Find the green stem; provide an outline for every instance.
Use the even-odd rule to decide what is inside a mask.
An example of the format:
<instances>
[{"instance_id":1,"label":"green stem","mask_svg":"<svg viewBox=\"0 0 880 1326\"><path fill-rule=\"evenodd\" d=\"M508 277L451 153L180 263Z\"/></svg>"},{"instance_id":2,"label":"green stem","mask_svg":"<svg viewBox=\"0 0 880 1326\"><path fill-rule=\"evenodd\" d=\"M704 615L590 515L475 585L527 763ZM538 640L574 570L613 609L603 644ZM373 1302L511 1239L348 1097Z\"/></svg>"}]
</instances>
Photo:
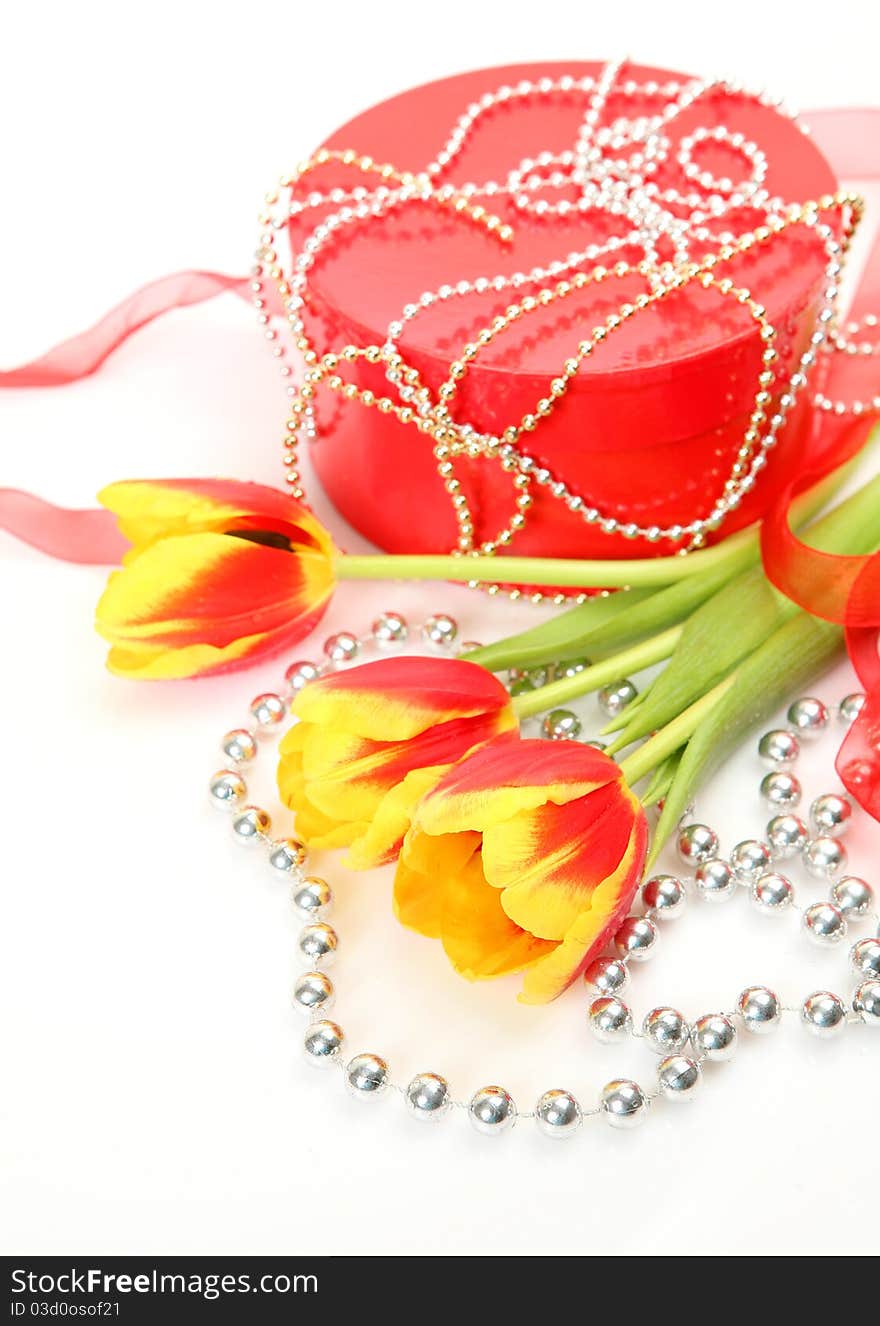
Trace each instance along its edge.
<instances>
[{"instance_id":1,"label":"green stem","mask_svg":"<svg viewBox=\"0 0 880 1326\"><path fill-rule=\"evenodd\" d=\"M335 568L338 579L359 580L431 580L494 582L527 585L585 588L619 588L625 586L662 586L672 584L736 558L744 547L757 544L759 526L753 524L710 548L683 555L636 559L580 559L467 556L446 554L390 555L338 555ZM856 462L849 462L800 496L792 505L792 522L796 524L820 509L850 473Z\"/></svg>"},{"instance_id":2,"label":"green stem","mask_svg":"<svg viewBox=\"0 0 880 1326\"><path fill-rule=\"evenodd\" d=\"M397 555L339 555L335 572L339 579L360 579L431 580L495 582L526 585L586 588L618 588L624 586L659 586L671 584L723 562L753 536L744 531L720 545L684 556L623 560L591 560L494 556L463 557L449 554Z\"/></svg>"},{"instance_id":3,"label":"green stem","mask_svg":"<svg viewBox=\"0 0 880 1326\"><path fill-rule=\"evenodd\" d=\"M645 742L621 763L620 767L628 784L632 786L676 751L691 737L701 721L719 702L734 683L733 676L724 679Z\"/></svg>"},{"instance_id":4,"label":"green stem","mask_svg":"<svg viewBox=\"0 0 880 1326\"><path fill-rule=\"evenodd\" d=\"M554 707L670 657L684 628L675 626L639 644L610 657L570 677L561 679L516 697L512 702L515 711L521 719Z\"/></svg>"}]
</instances>

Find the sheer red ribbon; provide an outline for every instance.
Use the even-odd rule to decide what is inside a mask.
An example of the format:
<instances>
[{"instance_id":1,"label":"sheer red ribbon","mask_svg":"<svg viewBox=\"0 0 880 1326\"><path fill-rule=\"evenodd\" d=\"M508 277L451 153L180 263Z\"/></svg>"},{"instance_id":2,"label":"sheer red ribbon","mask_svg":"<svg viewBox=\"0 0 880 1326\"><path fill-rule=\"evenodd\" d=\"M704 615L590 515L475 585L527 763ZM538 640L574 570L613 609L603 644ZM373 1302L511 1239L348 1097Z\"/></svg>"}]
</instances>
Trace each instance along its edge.
<instances>
[{"instance_id":1,"label":"sheer red ribbon","mask_svg":"<svg viewBox=\"0 0 880 1326\"><path fill-rule=\"evenodd\" d=\"M801 542L789 529L788 512L793 495L855 454L876 418L864 416L857 422L817 411L796 470L799 478L776 495L762 526L762 551L767 575L782 592L813 614L845 626L848 651L868 700L845 740L837 758L837 769L848 791L876 818L880 819L880 555L844 557L818 551ZM91 375L133 332L167 311L200 303L227 291L246 298L247 278L202 271L185 271L157 280L129 296L89 330L60 344L37 361L0 374L0 387L38 387L62 385ZM116 563L126 546L111 514L102 510L65 510L18 490L0 489L0 527L52 556L76 562ZM880 162L875 144L880 140L880 108L812 112L804 117L816 141L841 179L880 181ZM835 356L835 369L823 388L827 395L873 398L878 384L863 384L871 357ZM850 310L852 318L880 309L880 234L878 230Z\"/></svg>"},{"instance_id":2,"label":"sheer red ribbon","mask_svg":"<svg viewBox=\"0 0 880 1326\"><path fill-rule=\"evenodd\" d=\"M113 308L93 327L59 344L37 360L0 374L0 388L59 387L94 374L111 354L136 331L167 312L201 303L227 292L248 298L247 278L206 271L189 270L168 275L138 289ZM118 531L114 515L102 509L75 510L60 508L29 493L11 489L0 489L0 528L53 557L74 562L98 564L118 564L127 544Z\"/></svg>"},{"instance_id":3,"label":"sheer red ribbon","mask_svg":"<svg viewBox=\"0 0 880 1326\"><path fill-rule=\"evenodd\" d=\"M847 790L876 820L880 818L880 555L842 556L820 551L807 545L791 531L787 515L796 485L790 484L777 495L762 523L762 554L767 577L788 597L814 615L844 626L849 656L866 696L866 704L837 753L836 768ZM876 145L880 139L880 109L816 112L806 117L817 143L833 165L839 178L880 181L880 165ZM808 485L856 453L877 421L875 416L863 416L857 421L816 412L797 471L797 488ZM831 398L871 400L878 392L875 357L835 356L832 371L822 390ZM880 311L880 230L875 237L849 312L853 320ZM880 520L876 538L880 545Z\"/></svg>"}]
</instances>

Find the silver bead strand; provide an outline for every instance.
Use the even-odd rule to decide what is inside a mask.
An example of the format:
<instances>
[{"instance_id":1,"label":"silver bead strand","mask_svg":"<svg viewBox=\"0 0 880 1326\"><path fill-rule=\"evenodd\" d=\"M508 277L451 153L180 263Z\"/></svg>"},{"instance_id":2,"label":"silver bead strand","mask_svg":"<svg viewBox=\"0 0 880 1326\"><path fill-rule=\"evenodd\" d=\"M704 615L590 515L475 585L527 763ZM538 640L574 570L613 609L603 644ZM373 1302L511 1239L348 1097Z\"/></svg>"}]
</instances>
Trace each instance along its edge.
<instances>
[{"instance_id":1,"label":"silver bead strand","mask_svg":"<svg viewBox=\"0 0 880 1326\"><path fill-rule=\"evenodd\" d=\"M613 941L616 956L595 957L583 975L593 992L588 1023L601 1041L641 1038L659 1055L656 1092L648 1093L629 1078L615 1078L602 1089L596 1108L583 1109L574 1093L558 1088L543 1092L530 1115L541 1133L552 1138L572 1137L588 1117L603 1116L611 1126L627 1129L643 1121L655 1099L678 1102L691 1099L701 1086L704 1065L730 1061L738 1045L737 1022L752 1035L775 1030L785 1010L796 1012L806 1029L821 1039L836 1039L849 1022L880 1026L880 938L861 939L851 948L850 963L860 981L849 1003L829 990L813 991L798 1006L784 1005L768 986L751 986L741 992L734 1013L706 1013L690 1025L677 1009L665 1005L650 1009L635 1031L632 1011L619 997L630 981L629 964L652 956L659 934L656 922L680 916L688 898L684 881L673 875L655 875L640 890L646 913L626 917ZM231 766L212 776L210 798L221 808L233 810L232 831L240 842L267 842L272 869L292 879L291 902L306 923L297 940L300 953L311 966L293 984L293 1004L311 1018L302 1043L306 1059L317 1066L340 1066L348 1092L359 1099L385 1094L392 1083L387 1062L375 1053L359 1053L343 1064L344 1034L339 1024L325 1017L335 1001L335 988L323 968L336 957L339 936L325 920L332 906L332 891L325 879L305 875L308 851L297 838L270 840L271 818L261 807L243 804L248 791L238 768L256 758L258 737L272 735L286 714L286 700L270 691L251 702L252 728L230 729L220 745ZM768 842L745 838L732 849L729 863L718 856L718 836L704 824L686 824L678 832L679 857L694 870L694 886L705 896L729 896L745 885L763 911L787 909L792 903L791 882L768 868L774 860L804 852L804 865L819 877L832 880L829 901L813 903L803 911L803 929L822 946L838 944L846 935L847 922L870 916L875 898L870 884L852 875L835 878L847 860L839 838L848 826L853 804L838 793L826 793L811 802L810 818L816 837L809 839L805 823L787 811L768 824ZM511 1129L519 1117L511 1095L501 1086L482 1087L466 1102L454 1102L447 1080L434 1073L420 1073L398 1090L413 1118L438 1120L459 1104L480 1134L496 1135ZM773 788L793 788L785 766L798 756L796 737L780 728L759 743L760 756L773 766ZM788 719L802 734L825 728L828 711L819 701L807 700L791 706ZM371 639L375 649L402 642L408 633L404 618L389 611L374 623ZM322 674L320 668L300 662L284 674L288 693L294 694ZM428 619L435 647L448 648L454 636L442 614ZM854 700L845 712L841 701L841 721L852 721L859 709ZM357 657L364 642L345 631L330 640L357 641ZM331 657L331 665L351 660Z\"/></svg>"}]
</instances>

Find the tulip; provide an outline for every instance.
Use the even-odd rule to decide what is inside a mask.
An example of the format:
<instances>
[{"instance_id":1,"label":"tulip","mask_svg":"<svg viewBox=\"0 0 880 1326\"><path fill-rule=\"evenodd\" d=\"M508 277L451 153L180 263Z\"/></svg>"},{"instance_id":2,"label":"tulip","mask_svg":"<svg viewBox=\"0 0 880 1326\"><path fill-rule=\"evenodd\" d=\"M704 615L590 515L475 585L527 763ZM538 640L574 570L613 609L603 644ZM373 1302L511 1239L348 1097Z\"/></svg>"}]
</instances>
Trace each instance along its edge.
<instances>
[{"instance_id":1,"label":"tulip","mask_svg":"<svg viewBox=\"0 0 880 1326\"><path fill-rule=\"evenodd\" d=\"M641 876L647 845L646 817L615 762L596 749L582 744L495 740L453 767L420 801L402 846L394 887L395 913L401 922L427 936L440 939L455 970L473 981L524 971L522 1002L546 1003L560 994L615 934L627 912Z\"/></svg>"},{"instance_id":2,"label":"tulip","mask_svg":"<svg viewBox=\"0 0 880 1326\"><path fill-rule=\"evenodd\" d=\"M283 492L261 485L228 480L123 481L104 489L98 499L117 516L120 529L132 546L125 556L123 569L112 573L97 609L97 630L110 644L109 670L130 678L178 678L226 671L291 644L308 634L324 612L334 589L334 548L328 533L310 512Z\"/></svg>"},{"instance_id":3,"label":"tulip","mask_svg":"<svg viewBox=\"0 0 880 1326\"><path fill-rule=\"evenodd\" d=\"M434 786L451 765L477 747L502 734L515 739L518 725L507 691L489 672L463 660L409 656L379 660L311 682L299 693L291 710L298 720L281 742L278 781L282 801L295 812L297 834L313 848L349 847L348 864L363 870L395 859L419 798Z\"/></svg>"},{"instance_id":4,"label":"tulip","mask_svg":"<svg viewBox=\"0 0 880 1326\"><path fill-rule=\"evenodd\" d=\"M329 533L302 504L283 491L234 479L121 481L108 487L98 496L131 546L123 559L124 569L112 575L97 610L97 629L111 644L107 666L124 677L151 679L206 675L244 666L306 636L323 614L338 581L368 579L422 579L445 576L452 580L496 579L531 584L631 586L626 608L652 586L666 586L669 603L661 594L645 605L648 620L659 615L673 621L673 601L679 618L708 591L700 577L728 578L740 564L757 555L754 531L734 536L723 546L691 555L635 561L581 561L576 559L468 558L452 555L345 555L336 548ZM66 512L38 502L39 522L23 521L15 492L0 492L0 528L9 521L2 498L11 499L12 530L56 555L82 561L101 561L113 542L93 511ZM497 668L493 647L475 661ZM547 650L546 628L532 647Z\"/></svg>"},{"instance_id":5,"label":"tulip","mask_svg":"<svg viewBox=\"0 0 880 1326\"><path fill-rule=\"evenodd\" d=\"M306 636L325 612L338 580L372 578L425 578L444 573L455 579L478 577L487 569L470 562L465 576L461 557L343 556L317 518L289 494L271 487L227 479L178 479L118 482L104 489L98 499L117 519L120 532L131 545L123 559L123 570L112 573L97 609L96 627L110 645L109 670L128 678L165 679L207 675L245 666ZM505 562L505 574L533 584L551 578L562 583L605 583L609 568L613 583L621 565L571 561L564 566L538 558ZM670 558L647 578L662 583L681 578L683 559ZM623 564L628 582L640 576L638 564ZM94 512L66 513L69 518L92 517ZM492 575L501 573L493 562Z\"/></svg>"}]
</instances>

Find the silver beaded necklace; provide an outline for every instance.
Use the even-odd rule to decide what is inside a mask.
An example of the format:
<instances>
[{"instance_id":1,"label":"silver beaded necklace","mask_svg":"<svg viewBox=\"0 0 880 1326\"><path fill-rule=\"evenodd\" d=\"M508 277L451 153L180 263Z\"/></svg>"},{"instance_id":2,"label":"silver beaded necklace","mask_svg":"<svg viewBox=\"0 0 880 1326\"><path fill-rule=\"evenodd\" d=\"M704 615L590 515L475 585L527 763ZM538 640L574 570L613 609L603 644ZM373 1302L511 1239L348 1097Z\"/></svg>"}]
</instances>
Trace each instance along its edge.
<instances>
[{"instance_id":1,"label":"silver beaded necklace","mask_svg":"<svg viewBox=\"0 0 880 1326\"><path fill-rule=\"evenodd\" d=\"M296 837L274 839L270 813L248 802L244 770L256 759L260 743L281 731L295 693L315 678L360 660L365 651L405 645L411 632L401 613L385 612L365 637L344 630L326 639L321 663L296 661L285 670L283 690L258 695L249 706L249 725L228 731L220 745L228 766L213 775L208 789L214 805L230 812L233 838L240 843L264 848L271 871L290 883L292 904L304 924L298 939L298 957L306 966L293 985L293 1005L309 1018L302 1045L308 1064L341 1069L347 1089L357 1100L399 1093L413 1119L435 1120L457 1109L467 1115L478 1132L496 1136L523 1120L533 1120L543 1134L557 1139L574 1135L585 1119L602 1117L614 1128L634 1128L657 1103L688 1101L700 1091L706 1069L734 1058L742 1031L749 1038L774 1031L789 1013L821 1039L836 1038L847 1027L880 1027L880 931L873 890L865 880L846 873L847 855L843 840L854 814L852 803L841 792L822 793L812 801L806 821L797 814L804 791L792 770L803 742L819 738L831 725L829 708L814 697L798 698L787 711L786 726L768 731L758 741L758 758L771 769L760 782L760 795L771 813L763 838L744 838L723 858L715 831L686 814L675 841L682 874L655 874L641 885L642 911L627 918L616 935L611 952L594 960L583 975L590 994L586 1023L600 1044L641 1038L658 1056L655 1085L649 1089L628 1078L613 1078L602 1087L594 1104L585 1105L573 1091L558 1087L542 1092L532 1110L521 1111L506 1088L489 1084L460 1100L440 1073L422 1071L405 1083L394 1081L387 1060L370 1051L347 1056L343 1027L327 1016L335 1001L335 988L326 970L338 958L339 936L328 922L334 894L327 880L308 874L309 851ZM744 892L762 914L799 913L804 935L824 948L840 945L854 926L869 930L849 950L852 989L847 998L824 988L788 1004L768 985L743 988L730 1006L689 1020L674 1006L656 1005L637 1023L622 995L631 982L632 967L650 959L657 950L662 925L682 915L692 895L714 904L732 899ZM426 648L446 653L456 648L458 625L446 613L429 616L416 634ZM785 863L829 884L829 898L799 907L792 880L779 869ZM556 710L543 719L540 729L549 740L577 740L582 726L574 713ZM636 687L627 678L599 694L605 713L616 713L636 696ZM859 713L865 697L851 693L836 706L840 723L849 725ZM521 673L513 673L511 690L533 682ZM458 652L476 647L467 641Z\"/></svg>"}]
</instances>

